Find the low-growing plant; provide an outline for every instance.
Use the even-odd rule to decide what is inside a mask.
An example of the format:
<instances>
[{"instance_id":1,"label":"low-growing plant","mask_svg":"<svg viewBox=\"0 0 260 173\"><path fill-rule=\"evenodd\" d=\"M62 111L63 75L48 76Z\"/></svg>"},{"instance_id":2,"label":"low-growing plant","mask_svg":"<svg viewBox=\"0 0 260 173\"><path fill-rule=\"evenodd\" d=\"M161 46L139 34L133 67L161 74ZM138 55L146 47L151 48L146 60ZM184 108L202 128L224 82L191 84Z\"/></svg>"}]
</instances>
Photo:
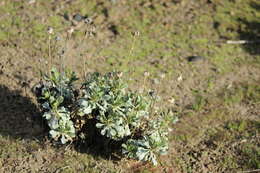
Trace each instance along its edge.
<instances>
[{"instance_id":1,"label":"low-growing plant","mask_svg":"<svg viewBox=\"0 0 260 173\"><path fill-rule=\"evenodd\" d=\"M75 73L68 70L66 70L64 74L59 73L56 69L52 69L49 75L44 75L42 80L39 85L37 85L36 91L36 95L41 106L44 112L43 117L47 120L50 130L50 134L53 139L57 139L61 138L62 145L69 141L73 141L74 136L75 138L76 132L73 123L71 119L71 109L72 111L71 105L76 100L75 90L73 87L73 82L77 80Z\"/></svg>"},{"instance_id":2,"label":"low-growing plant","mask_svg":"<svg viewBox=\"0 0 260 173\"><path fill-rule=\"evenodd\" d=\"M168 150L168 134L169 124L175 117L169 112L152 112L153 99L148 95L142 95L136 92L129 90L126 83L122 79L122 74L117 72L112 72L102 75L99 73L93 73L89 74L81 85L80 89L76 89L74 81L78 80L74 72L67 70L64 72L59 72L55 69L52 69L49 75L43 75L43 79L37 86L35 90L36 95L43 111L43 115L49 127L49 133L51 138L64 144L68 142L80 141L85 142L90 141L91 138L101 136L104 144L110 141L115 142L121 146L122 154L130 158L137 159L143 161L150 161L156 166L158 155L166 154Z\"/></svg>"}]
</instances>

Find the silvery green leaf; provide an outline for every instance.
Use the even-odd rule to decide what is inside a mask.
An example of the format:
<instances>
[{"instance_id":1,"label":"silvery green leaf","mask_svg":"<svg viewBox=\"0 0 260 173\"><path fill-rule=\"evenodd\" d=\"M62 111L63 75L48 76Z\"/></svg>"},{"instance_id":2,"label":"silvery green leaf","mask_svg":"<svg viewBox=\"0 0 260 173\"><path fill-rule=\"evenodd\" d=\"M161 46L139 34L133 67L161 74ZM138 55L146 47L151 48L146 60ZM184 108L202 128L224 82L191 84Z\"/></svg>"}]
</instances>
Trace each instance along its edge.
<instances>
[{"instance_id":1,"label":"silvery green leaf","mask_svg":"<svg viewBox=\"0 0 260 173\"><path fill-rule=\"evenodd\" d=\"M67 139L63 134L61 138L61 143L63 144L67 143L68 140Z\"/></svg>"},{"instance_id":2,"label":"silvery green leaf","mask_svg":"<svg viewBox=\"0 0 260 173\"><path fill-rule=\"evenodd\" d=\"M156 156L154 154L151 158L151 160L154 166L155 165L156 166L158 164L156 158Z\"/></svg>"},{"instance_id":3,"label":"silvery green leaf","mask_svg":"<svg viewBox=\"0 0 260 173\"><path fill-rule=\"evenodd\" d=\"M60 96L54 100L52 104L52 107L56 109L57 109L62 102L63 102L64 98L61 96Z\"/></svg>"},{"instance_id":4,"label":"silvery green leaf","mask_svg":"<svg viewBox=\"0 0 260 173\"><path fill-rule=\"evenodd\" d=\"M57 111L57 113L58 117L64 121L68 120L69 118L69 114L67 112Z\"/></svg>"},{"instance_id":5,"label":"silvery green leaf","mask_svg":"<svg viewBox=\"0 0 260 173\"><path fill-rule=\"evenodd\" d=\"M89 114L93 111L92 110L91 106L87 106L89 107L86 107L82 110L84 110L84 114Z\"/></svg>"},{"instance_id":6,"label":"silvery green leaf","mask_svg":"<svg viewBox=\"0 0 260 173\"><path fill-rule=\"evenodd\" d=\"M106 118L105 115L104 113L104 115L102 114L100 115L99 115L95 118L101 122L104 122Z\"/></svg>"},{"instance_id":7,"label":"silvery green leaf","mask_svg":"<svg viewBox=\"0 0 260 173\"><path fill-rule=\"evenodd\" d=\"M108 129L108 132L110 135L112 137L116 135L116 130L112 128Z\"/></svg>"},{"instance_id":8,"label":"silvery green leaf","mask_svg":"<svg viewBox=\"0 0 260 173\"><path fill-rule=\"evenodd\" d=\"M117 126L118 125L121 125L123 122L124 121L123 118L118 118L116 121Z\"/></svg>"},{"instance_id":9,"label":"silvery green leaf","mask_svg":"<svg viewBox=\"0 0 260 173\"><path fill-rule=\"evenodd\" d=\"M140 153L148 153L149 151L149 150L142 147L138 147L137 152Z\"/></svg>"},{"instance_id":10,"label":"silvery green leaf","mask_svg":"<svg viewBox=\"0 0 260 173\"><path fill-rule=\"evenodd\" d=\"M65 119L70 119L70 113L67 108L66 108L62 106L63 107L60 107L57 111L58 114L60 118Z\"/></svg>"},{"instance_id":11,"label":"silvery green leaf","mask_svg":"<svg viewBox=\"0 0 260 173\"><path fill-rule=\"evenodd\" d=\"M151 139L156 142L159 142L161 139L160 134L157 132L159 131L155 132L154 133L150 135L150 139Z\"/></svg>"},{"instance_id":12,"label":"silvery green leaf","mask_svg":"<svg viewBox=\"0 0 260 173\"><path fill-rule=\"evenodd\" d=\"M145 161L144 157L146 156L146 153L136 153L138 160L143 161Z\"/></svg>"},{"instance_id":13,"label":"silvery green leaf","mask_svg":"<svg viewBox=\"0 0 260 173\"><path fill-rule=\"evenodd\" d=\"M164 155L166 155L168 152L167 153L168 147L163 147L162 149L161 147L159 154Z\"/></svg>"},{"instance_id":14,"label":"silvery green leaf","mask_svg":"<svg viewBox=\"0 0 260 173\"><path fill-rule=\"evenodd\" d=\"M145 158L149 152L147 149L144 149L139 147L136 153L137 156L139 160L145 160L143 161L147 160Z\"/></svg>"},{"instance_id":15,"label":"silvery green leaf","mask_svg":"<svg viewBox=\"0 0 260 173\"><path fill-rule=\"evenodd\" d=\"M109 95L104 95L103 98L104 100L109 101L111 98L111 96Z\"/></svg>"},{"instance_id":16,"label":"silvery green leaf","mask_svg":"<svg viewBox=\"0 0 260 173\"><path fill-rule=\"evenodd\" d=\"M48 133L50 133L52 138L57 139L60 135L60 133L54 130L50 130L50 132Z\"/></svg>"},{"instance_id":17,"label":"silvery green leaf","mask_svg":"<svg viewBox=\"0 0 260 173\"><path fill-rule=\"evenodd\" d=\"M56 100L54 97L55 96L50 96L49 100L51 104L52 103Z\"/></svg>"},{"instance_id":18,"label":"silvery green leaf","mask_svg":"<svg viewBox=\"0 0 260 173\"><path fill-rule=\"evenodd\" d=\"M97 123L96 126L98 128L102 128L104 125L105 124Z\"/></svg>"},{"instance_id":19,"label":"silvery green leaf","mask_svg":"<svg viewBox=\"0 0 260 173\"><path fill-rule=\"evenodd\" d=\"M177 116L173 118L172 123L175 124L179 121L179 118Z\"/></svg>"},{"instance_id":20,"label":"silvery green leaf","mask_svg":"<svg viewBox=\"0 0 260 173\"><path fill-rule=\"evenodd\" d=\"M148 139L143 139L145 140L138 140L136 141L137 145L142 146L146 148L150 148L150 143L149 145Z\"/></svg>"},{"instance_id":21,"label":"silvery green leaf","mask_svg":"<svg viewBox=\"0 0 260 173\"><path fill-rule=\"evenodd\" d=\"M74 126L71 127L69 132L71 137L75 137L75 133L76 133Z\"/></svg>"},{"instance_id":22,"label":"silvery green leaf","mask_svg":"<svg viewBox=\"0 0 260 173\"><path fill-rule=\"evenodd\" d=\"M44 117L48 120L50 119L52 115L50 111L46 112L45 112L43 116Z\"/></svg>"},{"instance_id":23,"label":"silvery green leaf","mask_svg":"<svg viewBox=\"0 0 260 173\"><path fill-rule=\"evenodd\" d=\"M120 145L122 146L122 152L123 154L127 154L129 151L128 150L128 146L125 144Z\"/></svg>"},{"instance_id":24,"label":"silvery green leaf","mask_svg":"<svg viewBox=\"0 0 260 173\"><path fill-rule=\"evenodd\" d=\"M139 125L139 123L135 122L131 122L130 124L135 127L138 127Z\"/></svg>"},{"instance_id":25,"label":"silvery green leaf","mask_svg":"<svg viewBox=\"0 0 260 173\"><path fill-rule=\"evenodd\" d=\"M77 103L81 106L87 107L89 104L87 103L89 102L84 99L80 99L78 102L80 103Z\"/></svg>"},{"instance_id":26,"label":"silvery green leaf","mask_svg":"<svg viewBox=\"0 0 260 173\"><path fill-rule=\"evenodd\" d=\"M117 130L115 131L121 132L119 131L123 132L124 130L124 128L119 124L118 124L113 127Z\"/></svg>"},{"instance_id":27,"label":"silvery green leaf","mask_svg":"<svg viewBox=\"0 0 260 173\"><path fill-rule=\"evenodd\" d=\"M107 104L106 103L102 105L98 103L95 104L97 105L99 109L102 109L100 110L105 112L107 108Z\"/></svg>"},{"instance_id":28,"label":"silvery green leaf","mask_svg":"<svg viewBox=\"0 0 260 173\"><path fill-rule=\"evenodd\" d=\"M126 145L124 143L122 146L122 154L130 156L129 155L129 151ZM123 146L124 145L126 146Z\"/></svg>"},{"instance_id":29,"label":"silvery green leaf","mask_svg":"<svg viewBox=\"0 0 260 173\"><path fill-rule=\"evenodd\" d=\"M49 103L48 102L44 102L42 105L43 108L46 109L50 110L51 109Z\"/></svg>"},{"instance_id":30,"label":"silvery green leaf","mask_svg":"<svg viewBox=\"0 0 260 173\"><path fill-rule=\"evenodd\" d=\"M80 116L84 116L85 115L82 109L79 109L78 114Z\"/></svg>"},{"instance_id":31,"label":"silvery green leaf","mask_svg":"<svg viewBox=\"0 0 260 173\"><path fill-rule=\"evenodd\" d=\"M139 117L148 116L150 114L146 111L138 111L137 116Z\"/></svg>"},{"instance_id":32,"label":"silvery green leaf","mask_svg":"<svg viewBox=\"0 0 260 173\"><path fill-rule=\"evenodd\" d=\"M125 135L125 129L121 126L116 126L116 128L115 128L117 132L119 138L120 137L124 137Z\"/></svg>"},{"instance_id":33,"label":"silvery green leaf","mask_svg":"<svg viewBox=\"0 0 260 173\"><path fill-rule=\"evenodd\" d=\"M58 105L62 103L64 101L64 97L63 96L59 96L56 101L57 101Z\"/></svg>"},{"instance_id":34,"label":"silvery green leaf","mask_svg":"<svg viewBox=\"0 0 260 173\"><path fill-rule=\"evenodd\" d=\"M101 130L101 135L103 135L103 137L106 133L107 128L105 126L105 128Z\"/></svg>"},{"instance_id":35,"label":"silvery green leaf","mask_svg":"<svg viewBox=\"0 0 260 173\"><path fill-rule=\"evenodd\" d=\"M42 94L45 99L48 99L50 96L50 92L48 90L44 90L43 89Z\"/></svg>"},{"instance_id":36,"label":"silvery green leaf","mask_svg":"<svg viewBox=\"0 0 260 173\"><path fill-rule=\"evenodd\" d=\"M126 125L125 130L125 136L127 136L131 135L131 132L128 125Z\"/></svg>"},{"instance_id":37,"label":"silvery green leaf","mask_svg":"<svg viewBox=\"0 0 260 173\"><path fill-rule=\"evenodd\" d=\"M48 124L51 129L55 129L59 128L59 123L58 119L54 116L53 116L49 119Z\"/></svg>"}]
</instances>

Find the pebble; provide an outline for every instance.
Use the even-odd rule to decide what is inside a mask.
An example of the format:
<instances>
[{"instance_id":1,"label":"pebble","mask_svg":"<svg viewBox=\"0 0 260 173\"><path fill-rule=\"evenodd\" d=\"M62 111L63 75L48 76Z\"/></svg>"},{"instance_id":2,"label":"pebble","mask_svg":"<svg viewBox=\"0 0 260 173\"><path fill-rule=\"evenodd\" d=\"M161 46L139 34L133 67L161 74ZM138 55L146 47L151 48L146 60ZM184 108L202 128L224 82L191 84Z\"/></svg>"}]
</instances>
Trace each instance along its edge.
<instances>
[{"instance_id":1,"label":"pebble","mask_svg":"<svg viewBox=\"0 0 260 173\"><path fill-rule=\"evenodd\" d=\"M152 79L153 84L160 84L160 82L157 78L153 78L155 79Z\"/></svg>"},{"instance_id":2,"label":"pebble","mask_svg":"<svg viewBox=\"0 0 260 173\"><path fill-rule=\"evenodd\" d=\"M200 61L206 58L202 57L203 56L189 56L188 58L187 56L187 60L190 62L193 62Z\"/></svg>"},{"instance_id":3,"label":"pebble","mask_svg":"<svg viewBox=\"0 0 260 173\"><path fill-rule=\"evenodd\" d=\"M177 77L177 81L181 82L183 80L182 75L179 75L178 79Z\"/></svg>"},{"instance_id":4,"label":"pebble","mask_svg":"<svg viewBox=\"0 0 260 173\"><path fill-rule=\"evenodd\" d=\"M29 0L28 2L29 4L33 4L37 1L35 0Z\"/></svg>"},{"instance_id":5,"label":"pebble","mask_svg":"<svg viewBox=\"0 0 260 173\"><path fill-rule=\"evenodd\" d=\"M84 21L86 24L90 24L94 21L90 18L85 18Z\"/></svg>"},{"instance_id":6,"label":"pebble","mask_svg":"<svg viewBox=\"0 0 260 173\"><path fill-rule=\"evenodd\" d=\"M74 20L78 22L80 22L85 18L79 14L75 14L73 17Z\"/></svg>"},{"instance_id":7,"label":"pebble","mask_svg":"<svg viewBox=\"0 0 260 173\"><path fill-rule=\"evenodd\" d=\"M65 20L70 21L70 17L69 14L65 13L63 16Z\"/></svg>"}]
</instances>

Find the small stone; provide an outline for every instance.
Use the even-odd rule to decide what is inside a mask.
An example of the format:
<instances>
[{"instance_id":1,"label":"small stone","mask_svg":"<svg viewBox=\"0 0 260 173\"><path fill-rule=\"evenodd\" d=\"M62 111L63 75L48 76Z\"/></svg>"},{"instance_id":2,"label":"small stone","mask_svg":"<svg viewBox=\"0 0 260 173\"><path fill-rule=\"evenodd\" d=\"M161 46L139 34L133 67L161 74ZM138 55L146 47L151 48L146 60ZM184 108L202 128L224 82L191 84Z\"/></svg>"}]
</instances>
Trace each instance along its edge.
<instances>
[{"instance_id":1,"label":"small stone","mask_svg":"<svg viewBox=\"0 0 260 173\"><path fill-rule=\"evenodd\" d=\"M145 71L144 74L145 77L147 77L151 74L149 72Z\"/></svg>"},{"instance_id":2,"label":"small stone","mask_svg":"<svg viewBox=\"0 0 260 173\"><path fill-rule=\"evenodd\" d=\"M147 93L152 97L156 97L156 92L153 90L151 90Z\"/></svg>"},{"instance_id":3,"label":"small stone","mask_svg":"<svg viewBox=\"0 0 260 173\"><path fill-rule=\"evenodd\" d=\"M74 32L74 28L72 27L68 30L66 31L70 34L72 34Z\"/></svg>"},{"instance_id":4,"label":"small stone","mask_svg":"<svg viewBox=\"0 0 260 173\"><path fill-rule=\"evenodd\" d=\"M164 74L166 73L161 73L160 75L161 79L164 79L166 75Z\"/></svg>"},{"instance_id":5,"label":"small stone","mask_svg":"<svg viewBox=\"0 0 260 173\"><path fill-rule=\"evenodd\" d=\"M70 17L68 13L65 13L63 16L65 20L70 21Z\"/></svg>"},{"instance_id":6,"label":"small stone","mask_svg":"<svg viewBox=\"0 0 260 173\"><path fill-rule=\"evenodd\" d=\"M78 22L80 22L85 18L79 14L77 14L73 16L73 19Z\"/></svg>"},{"instance_id":7,"label":"small stone","mask_svg":"<svg viewBox=\"0 0 260 173\"><path fill-rule=\"evenodd\" d=\"M157 85L157 84L161 84L160 83L159 79L155 78L151 80L153 81L152 82Z\"/></svg>"},{"instance_id":8,"label":"small stone","mask_svg":"<svg viewBox=\"0 0 260 173\"><path fill-rule=\"evenodd\" d=\"M61 39L61 37L60 36L56 36L55 39L56 41L60 41Z\"/></svg>"},{"instance_id":9,"label":"small stone","mask_svg":"<svg viewBox=\"0 0 260 173\"><path fill-rule=\"evenodd\" d=\"M35 0L29 0L28 2L29 4L33 4L37 1Z\"/></svg>"},{"instance_id":10,"label":"small stone","mask_svg":"<svg viewBox=\"0 0 260 173\"><path fill-rule=\"evenodd\" d=\"M52 27L48 27L47 30L47 31L49 34L53 34L54 30Z\"/></svg>"},{"instance_id":11,"label":"small stone","mask_svg":"<svg viewBox=\"0 0 260 173\"><path fill-rule=\"evenodd\" d=\"M90 18L85 18L84 21L86 24L90 24L94 21Z\"/></svg>"},{"instance_id":12,"label":"small stone","mask_svg":"<svg viewBox=\"0 0 260 173\"><path fill-rule=\"evenodd\" d=\"M182 75L179 75L179 77L177 79L178 82L181 82L183 80Z\"/></svg>"},{"instance_id":13,"label":"small stone","mask_svg":"<svg viewBox=\"0 0 260 173\"><path fill-rule=\"evenodd\" d=\"M232 87L232 83L230 83L229 85L228 83L227 89L231 89Z\"/></svg>"},{"instance_id":14,"label":"small stone","mask_svg":"<svg viewBox=\"0 0 260 173\"><path fill-rule=\"evenodd\" d=\"M110 0L113 4L117 3L117 0Z\"/></svg>"},{"instance_id":15,"label":"small stone","mask_svg":"<svg viewBox=\"0 0 260 173\"><path fill-rule=\"evenodd\" d=\"M175 99L174 98L170 98L168 101L170 102L168 103L175 104Z\"/></svg>"},{"instance_id":16,"label":"small stone","mask_svg":"<svg viewBox=\"0 0 260 173\"><path fill-rule=\"evenodd\" d=\"M204 59L204 57L200 56L190 56L186 58L188 59L187 60L190 62L194 62L199 61Z\"/></svg>"}]
</instances>

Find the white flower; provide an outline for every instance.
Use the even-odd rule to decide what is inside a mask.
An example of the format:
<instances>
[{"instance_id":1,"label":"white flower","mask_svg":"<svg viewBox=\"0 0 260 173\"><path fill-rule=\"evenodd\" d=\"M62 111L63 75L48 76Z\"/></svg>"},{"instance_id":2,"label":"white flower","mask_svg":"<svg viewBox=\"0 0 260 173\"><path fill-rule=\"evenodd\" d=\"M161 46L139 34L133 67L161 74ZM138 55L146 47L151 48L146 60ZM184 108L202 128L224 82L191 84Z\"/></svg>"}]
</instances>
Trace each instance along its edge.
<instances>
[{"instance_id":1,"label":"white flower","mask_svg":"<svg viewBox=\"0 0 260 173\"><path fill-rule=\"evenodd\" d=\"M179 75L178 79L177 77L177 81L181 82L183 80L182 75Z\"/></svg>"},{"instance_id":2,"label":"white flower","mask_svg":"<svg viewBox=\"0 0 260 173\"><path fill-rule=\"evenodd\" d=\"M48 27L47 31L49 34L53 34L54 33L54 29L52 27Z\"/></svg>"},{"instance_id":3,"label":"white flower","mask_svg":"<svg viewBox=\"0 0 260 173\"><path fill-rule=\"evenodd\" d=\"M70 29L66 31L70 34L72 34L74 32L74 28L70 28Z\"/></svg>"}]
</instances>

